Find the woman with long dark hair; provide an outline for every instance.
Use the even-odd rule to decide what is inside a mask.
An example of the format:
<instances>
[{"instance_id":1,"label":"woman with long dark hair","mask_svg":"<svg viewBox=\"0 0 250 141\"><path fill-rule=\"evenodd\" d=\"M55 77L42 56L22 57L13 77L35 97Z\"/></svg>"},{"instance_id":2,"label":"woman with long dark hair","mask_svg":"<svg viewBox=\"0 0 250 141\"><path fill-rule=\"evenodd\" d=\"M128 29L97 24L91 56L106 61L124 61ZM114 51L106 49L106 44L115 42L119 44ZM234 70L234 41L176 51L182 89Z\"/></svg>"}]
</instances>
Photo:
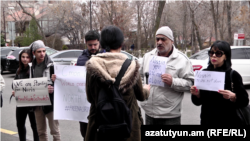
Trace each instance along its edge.
<instances>
[{"instance_id":1,"label":"woman with long dark hair","mask_svg":"<svg viewBox=\"0 0 250 141\"><path fill-rule=\"evenodd\" d=\"M241 75L236 71L234 70L232 74L233 88L232 91L231 78L230 74L232 69L231 56L231 49L229 43L222 41L215 41L208 52L209 58L208 68L204 71L210 71L225 72L225 79L224 90L219 90L218 92L212 91L203 90L199 90L193 85L190 90L192 94L192 102L197 106L201 105L201 116L200 114L201 121L201 125L237 125L241 124L239 119L237 117L236 108L246 107L249 103L248 94L245 89L243 84Z\"/></svg>"},{"instance_id":2,"label":"woman with long dark hair","mask_svg":"<svg viewBox=\"0 0 250 141\"><path fill-rule=\"evenodd\" d=\"M27 115L29 116L29 118L32 130L33 130L33 137L34 141L39 141L39 139L36 124L35 115L32 107L16 107L16 117L18 132L20 141L26 141L26 130L25 123ZM30 75L28 63L29 63L33 60L33 56L30 51L30 49L23 49L19 55L19 67L16 73L15 80L18 79L25 79L29 78L29 74ZM15 91L12 91L12 95L15 96Z\"/></svg>"}]
</instances>

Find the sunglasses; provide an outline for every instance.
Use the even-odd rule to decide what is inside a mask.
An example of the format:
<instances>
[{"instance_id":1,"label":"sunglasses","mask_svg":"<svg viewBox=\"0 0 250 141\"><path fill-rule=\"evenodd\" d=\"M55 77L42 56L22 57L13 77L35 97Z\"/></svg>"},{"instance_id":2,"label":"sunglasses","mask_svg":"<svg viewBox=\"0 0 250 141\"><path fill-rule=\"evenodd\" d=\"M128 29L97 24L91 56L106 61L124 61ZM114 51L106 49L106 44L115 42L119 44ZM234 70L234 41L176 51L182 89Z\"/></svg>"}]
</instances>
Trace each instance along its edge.
<instances>
[{"instance_id":1,"label":"sunglasses","mask_svg":"<svg viewBox=\"0 0 250 141\"><path fill-rule=\"evenodd\" d=\"M167 40L166 38L162 38L156 37L156 41L162 40L163 42Z\"/></svg>"},{"instance_id":2,"label":"sunglasses","mask_svg":"<svg viewBox=\"0 0 250 141\"><path fill-rule=\"evenodd\" d=\"M216 56L217 57L221 57L224 53L221 51L215 51L217 52L212 51L208 51L208 55L211 57L212 57L214 53Z\"/></svg>"}]
</instances>

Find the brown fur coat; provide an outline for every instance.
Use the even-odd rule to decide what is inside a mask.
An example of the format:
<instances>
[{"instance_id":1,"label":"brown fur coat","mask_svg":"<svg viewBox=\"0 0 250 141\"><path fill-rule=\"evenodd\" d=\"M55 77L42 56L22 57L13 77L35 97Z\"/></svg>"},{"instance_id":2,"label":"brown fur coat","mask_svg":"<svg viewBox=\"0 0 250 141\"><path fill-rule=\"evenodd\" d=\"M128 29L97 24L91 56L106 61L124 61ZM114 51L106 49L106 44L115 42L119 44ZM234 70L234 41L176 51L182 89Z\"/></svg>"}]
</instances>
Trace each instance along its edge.
<instances>
[{"instance_id":1,"label":"brown fur coat","mask_svg":"<svg viewBox=\"0 0 250 141\"><path fill-rule=\"evenodd\" d=\"M86 91L88 100L91 104L90 112L88 119L89 119L86 136L86 141L95 141L103 139L98 139L97 131L97 127L95 123L96 108L97 104L98 97L98 93L103 84L107 80L111 80L114 84L115 78L118 74L120 70L122 65L127 58L127 56L121 53L102 53L104 54L99 54L92 56L90 60L86 64L87 70L86 87ZM130 138L124 140L129 141L141 141L141 133L140 129L143 122L141 115L140 109L138 105L137 100L141 101L145 100L148 96L149 92L142 88L142 84L139 72L139 65L137 61L132 61L124 76L121 81L119 88L120 91L123 96L123 98L130 109L132 113L132 129L131 133Z\"/></svg>"}]
</instances>

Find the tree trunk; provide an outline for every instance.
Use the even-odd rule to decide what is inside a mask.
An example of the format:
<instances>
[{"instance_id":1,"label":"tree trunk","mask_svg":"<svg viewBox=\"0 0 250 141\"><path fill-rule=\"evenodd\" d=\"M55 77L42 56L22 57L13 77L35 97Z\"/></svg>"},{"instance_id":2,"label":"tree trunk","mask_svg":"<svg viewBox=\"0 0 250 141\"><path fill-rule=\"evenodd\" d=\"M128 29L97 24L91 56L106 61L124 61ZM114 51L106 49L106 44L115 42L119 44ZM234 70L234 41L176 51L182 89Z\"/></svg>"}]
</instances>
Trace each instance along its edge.
<instances>
[{"instance_id":1,"label":"tree trunk","mask_svg":"<svg viewBox=\"0 0 250 141\"><path fill-rule=\"evenodd\" d=\"M226 7L226 3L224 0L223 5L223 11L222 15L220 19L221 19L221 24L219 23L220 28L219 29L220 35L220 39L223 40L224 40L224 31L223 33L224 25L224 16Z\"/></svg>"},{"instance_id":2,"label":"tree trunk","mask_svg":"<svg viewBox=\"0 0 250 141\"><path fill-rule=\"evenodd\" d=\"M56 30L54 34L55 35L53 39L52 46L52 48L56 48L54 47L56 36L57 31L58 33L58 29L59 27L61 22L64 18L66 12L65 9L62 17L59 21L56 27Z\"/></svg>"},{"instance_id":3,"label":"tree trunk","mask_svg":"<svg viewBox=\"0 0 250 141\"><path fill-rule=\"evenodd\" d=\"M153 30L154 35L154 37L157 30L158 29L160 24L161 18L163 11L166 1L159 1L158 4L159 2L158 9L155 22L154 31Z\"/></svg>"},{"instance_id":4,"label":"tree trunk","mask_svg":"<svg viewBox=\"0 0 250 141\"><path fill-rule=\"evenodd\" d=\"M228 33L228 41L231 46L233 43L233 39L232 38L233 34L232 36L231 23L231 7L232 1L228 1L227 4L227 19Z\"/></svg>"},{"instance_id":5,"label":"tree trunk","mask_svg":"<svg viewBox=\"0 0 250 141\"><path fill-rule=\"evenodd\" d=\"M186 2L183 2L183 10L184 14L183 21L183 36L182 41L183 39L183 44L182 49L186 51L186 47L187 39L186 37L187 33L186 35L187 31L186 27L187 23L187 7Z\"/></svg>"},{"instance_id":6,"label":"tree trunk","mask_svg":"<svg viewBox=\"0 0 250 141\"><path fill-rule=\"evenodd\" d=\"M113 1L111 1L111 8L110 19L112 26L114 24L113 21Z\"/></svg>"},{"instance_id":7,"label":"tree trunk","mask_svg":"<svg viewBox=\"0 0 250 141\"><path fill-rule=\"evenodd\" d=\"M197 46L196 37L194 25L193 24L192 33L192 50L193 54L197 52Z\"/></svg>"},{"instance_id":8,"label":"tree trunk","mask_svg":"<svg viewBox=\"0 0 250 141\"><path fill-rule=\"evenodd\" d=\"M177 43L176 38L177 40L176 36L177 38L176 32L177 31L173 30L174 42L174 44L177 48Z\"/></svg>"},{"instance_id":9,"label":"tree trunk","mask_svg":"<svg viewBox=\"0 0 250 141\"><path fill-rule=\"evenodd\" d=\"M140 50L141 50L141 14L140 10L141 6L140 8L141 4L138 0L136 3L137 7L137 15L138 19L137 28L137 49Z\"/></svg>"},{"instance_id":10,"label":"tree trunk","mask_svg":"<svg viewBox=\"0 0 250 141\"><path fill-rule=\"evenodd\" d=\"M215 14L214 5L213 1L209 1L211 2L211 9L212 15L214 22L215 38L216 41L218 39L217 32L217 20L218 22L216 15Z\"/></svg>"},{"instance_id":11,"label":"tree trunk","mask_svg":"<svg viewBox=\"0 0 250 141\"><path fill-rule=\"evenodd\" d=\"M203 48L202 42L200 36L199 29L196 23L194 23L195 25L196 34L199 46L199 49ZM198 48L198 47L197 46L197 48Z\"/></svg>"},{"instance_id":12,"label":"tree trunk","mask_svg":"<svg viewBox=\"0 0 250 141\"><path fill-rule=\"evenodd\" d=\"M195 23L194 15L194 11L192 10L191 9L191 14L192 22L195 32L196 30L196 35L199 45L200 48L202 48L202 42L200 37L198 25ZM199 50L198 49L198 45L197 47L196 45L197 50L196 48L195 51Z\"/></svg>"}]
</instances>

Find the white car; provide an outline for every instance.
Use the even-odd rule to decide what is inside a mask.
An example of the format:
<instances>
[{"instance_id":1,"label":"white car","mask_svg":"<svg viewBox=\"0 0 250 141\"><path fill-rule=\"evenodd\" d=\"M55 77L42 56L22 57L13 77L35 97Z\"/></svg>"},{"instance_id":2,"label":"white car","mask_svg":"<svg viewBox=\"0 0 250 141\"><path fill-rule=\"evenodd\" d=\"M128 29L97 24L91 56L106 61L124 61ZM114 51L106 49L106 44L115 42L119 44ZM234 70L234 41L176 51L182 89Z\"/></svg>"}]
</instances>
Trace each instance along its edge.
<instances>
[{"instance_id":1,"label":"white car","mask_svg":"<svg viewBox=\"0 0 250 141\"><path fill-rule=\"evenodd\" d=\"M70 65L70 63L72 59L76 59L81 55L83 50L73 49L68 50L58 51L58 52L51 55L50 56L50 57L54 64L61 65Z\"/></svg>"},{"instance_id":2,"label":"white car","mask_svg":"<svg viewBox=\"0 0 250 141\"><path fill-rule=\"evenodd\" d=\"M142 63L142 59L144 58L138 58L134 56L127 52L123 51L120 52L123 53L128 56L129 59L133 60L137 60L140 65ZM76 65L77 61L77 59L73 59L72 61L71 59L70 65Z\"/></svg>"},{"instance_id":3,"label":"white car","mask_svg":"<svg viewBox=\"0 0 250 141\"><path fill-rule=\"evenodd\" d=\"M244 86L245 85L249 85L250 83L250 46L231 46L231 53L232 69L236 70L242 77ZM194 72L195 71L198 70L202 70L206 68L207 68L209 59L208 52L210 48L206 48L197 53L193 55L189 58L192 63Z\"/></svg>"}]
</instances>

